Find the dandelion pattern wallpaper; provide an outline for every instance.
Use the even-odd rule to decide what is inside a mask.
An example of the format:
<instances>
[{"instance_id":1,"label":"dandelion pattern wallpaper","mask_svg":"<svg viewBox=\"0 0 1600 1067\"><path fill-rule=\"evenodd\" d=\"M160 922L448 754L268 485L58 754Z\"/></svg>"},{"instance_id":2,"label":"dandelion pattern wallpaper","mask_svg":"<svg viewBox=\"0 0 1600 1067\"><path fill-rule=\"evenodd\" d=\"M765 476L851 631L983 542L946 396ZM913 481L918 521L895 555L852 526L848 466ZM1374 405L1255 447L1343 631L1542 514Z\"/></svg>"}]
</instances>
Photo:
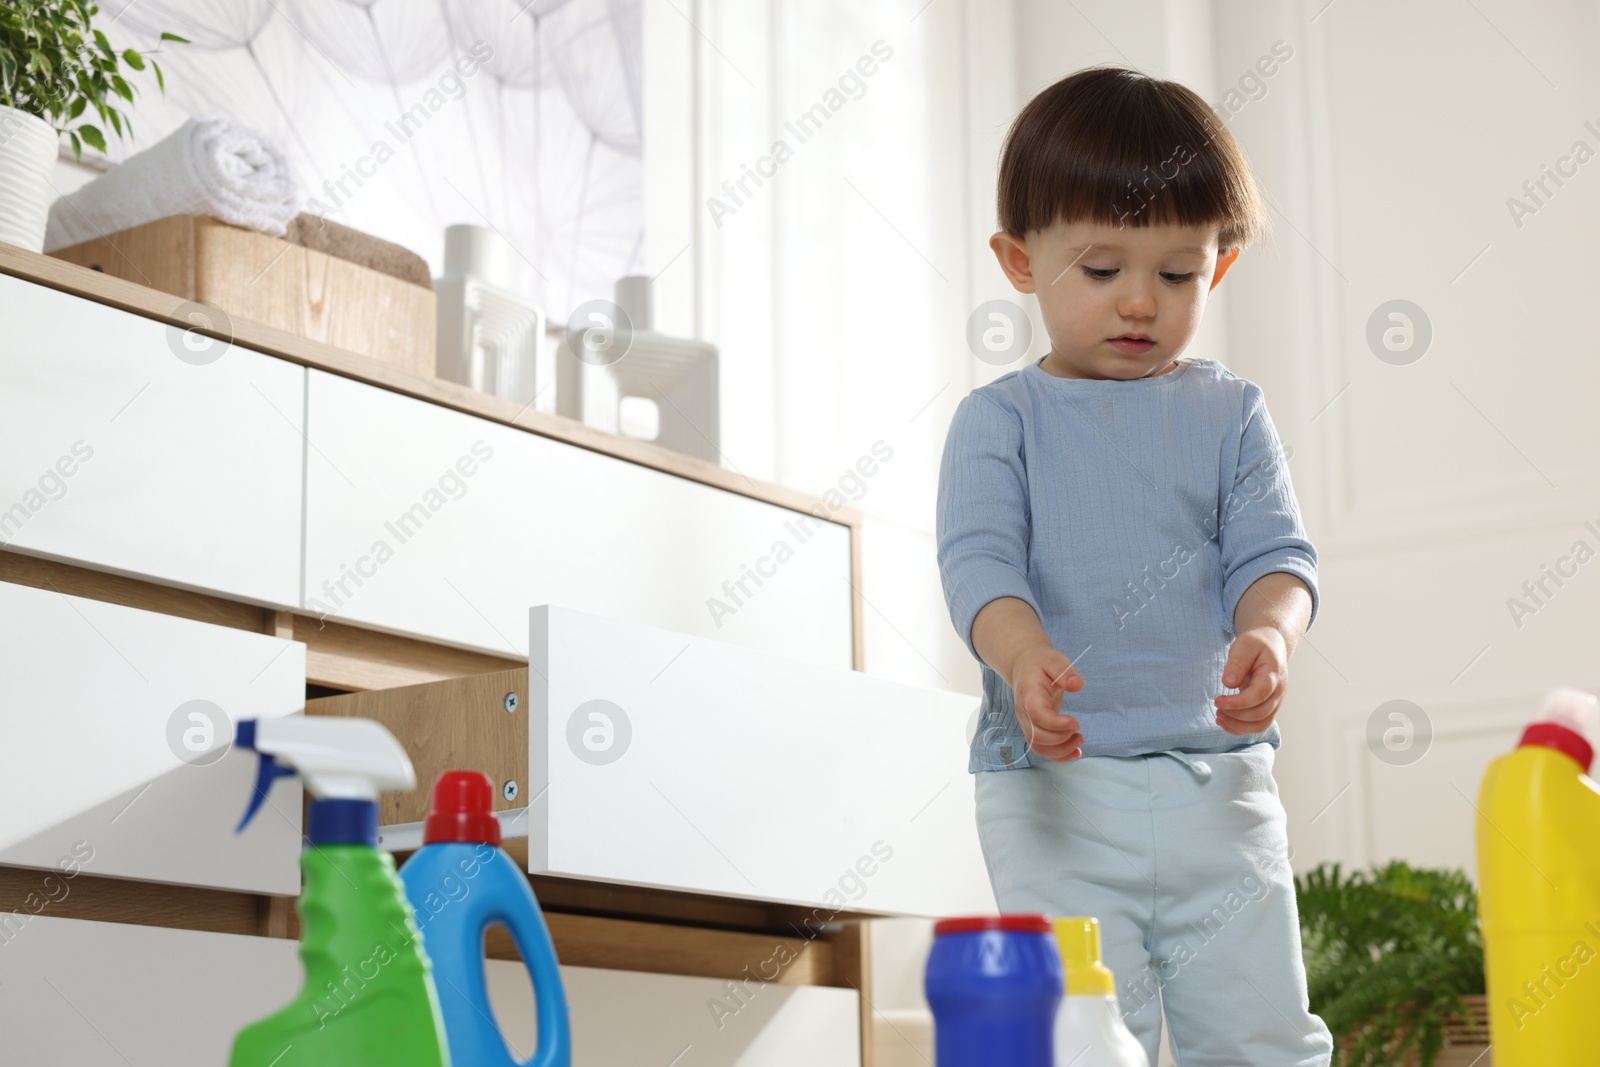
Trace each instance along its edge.
<instances>
[{"instance_id":1,"label":"dandelion pattern wallpaper","mask_svg":"<svg viewBox=\"0 0 1600 1067\"><path fill-rule=\"evenodd\" d=\"M643 227L641 104L642 54L641 0L104 0L96 22L116 48L158 49L167 84L164 96L149 73L139 78L132 139L109 142L113 162L151 145L193 116L215 115L241 122L274 140L284 151L306 193L306 211L405 246L426 258L436 276L442 269L444 228L460 222L493 227L517 249L523 265L522 288L557 322L586 300L611 297L615 279L642 269ZM158 42L162 32L177 33L190 43Z\"/></svg>"}]
</instances>

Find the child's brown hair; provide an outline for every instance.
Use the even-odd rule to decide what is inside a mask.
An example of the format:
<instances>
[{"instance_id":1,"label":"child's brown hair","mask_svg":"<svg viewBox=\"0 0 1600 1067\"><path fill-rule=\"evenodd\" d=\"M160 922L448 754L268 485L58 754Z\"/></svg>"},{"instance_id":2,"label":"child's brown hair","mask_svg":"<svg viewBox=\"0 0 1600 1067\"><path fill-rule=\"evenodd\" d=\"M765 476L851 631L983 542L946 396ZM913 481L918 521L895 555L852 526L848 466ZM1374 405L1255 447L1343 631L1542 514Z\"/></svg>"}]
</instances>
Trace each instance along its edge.
<instances>
[{"instance_id":1,"label":"child's brown hair","mask_svg":"<svg viewBox=\"0 0 1600 1067\"><path fill-rule=\"evenodd\" d=\"M998 185L998 217L1002 231L1019 237L1062 220L1124 227L1160 224L1219 226L1218 250L1245 246L1266 235L1270 224L1243 151L1209 106L1187 86L1114 65L1082 69L1044 89L1025 106L1010 128L1002 151Z\"/></svg>"}]
</instances>

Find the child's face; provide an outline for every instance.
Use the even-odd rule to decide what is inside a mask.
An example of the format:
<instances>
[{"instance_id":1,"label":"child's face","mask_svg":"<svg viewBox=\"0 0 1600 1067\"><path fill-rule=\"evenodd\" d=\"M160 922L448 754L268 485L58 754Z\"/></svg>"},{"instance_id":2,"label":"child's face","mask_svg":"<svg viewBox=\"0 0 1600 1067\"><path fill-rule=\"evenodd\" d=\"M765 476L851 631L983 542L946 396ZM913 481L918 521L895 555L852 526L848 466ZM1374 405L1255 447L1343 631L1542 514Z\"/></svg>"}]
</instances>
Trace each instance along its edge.
<instances>
[{"instance_id":1,"label":"child's face","mask_svg":"<svg viewBox=\"0 0 1600 1067\"><path fill-rule=\"evenodd\" d=\"M1239 253L1236 248L1218 256L1216 226L1182 227L1167 225L1128 227L1057 222L1045 229L1032 231L1024 238L998 232L990 243L1010 281L1019 291L1036 293L1052 347L1042 368L1061 377L1124 380L1167 373L1197 332L1208 295ZM1148 343L1120 342L1129 334L1149 337Z\"/></svg>"}]
</instances>

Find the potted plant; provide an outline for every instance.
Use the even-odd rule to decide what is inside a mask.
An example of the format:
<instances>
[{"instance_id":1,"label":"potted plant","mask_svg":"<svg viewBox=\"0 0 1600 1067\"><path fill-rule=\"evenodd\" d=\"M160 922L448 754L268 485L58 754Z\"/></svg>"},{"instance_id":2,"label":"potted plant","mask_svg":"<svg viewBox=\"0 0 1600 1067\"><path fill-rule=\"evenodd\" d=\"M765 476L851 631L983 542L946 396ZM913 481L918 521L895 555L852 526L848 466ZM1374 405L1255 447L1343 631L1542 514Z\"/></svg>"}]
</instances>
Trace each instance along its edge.
<instances>
[{"instance_id":1,"label":"potted plant","mask_svg":"<svg viewBox=\"0 0 1600 1067\"><path fill-rule=\"evenodd\" d=\"M0 240L40 252L43 247L49 205L55 196L50 181L61 133L68 135L77 159L85 143L104 153L106 128L120 137L131 136L131 122L118 108L118 100L132 104L135 90L123 77L122 70L144 71L147 56L130 48L118 53L100 30L91 28L91 20L99 9L83 0L8 0L0 6ZM164 94L164 78L157 63L148 61ZM163 33L160 40L188 41L174 34Z\"/></svg>"},{"instance_id":2,"label":"potted plant","mask_svg":"<svg viewBox=\"0 0 1600 1067\"><path fill-rule=\"evenodd\" d=\"M1336 1039L1333 1063L1352 1067L1444 1067L1447 1063L1488 1067L1484 960L1474 885L1462 870L1420 869L1398 861L1345 875L1338 864L1325 863L1296 878L1311 1008L1325 1020Z\"/></svg>"}]
</instances>

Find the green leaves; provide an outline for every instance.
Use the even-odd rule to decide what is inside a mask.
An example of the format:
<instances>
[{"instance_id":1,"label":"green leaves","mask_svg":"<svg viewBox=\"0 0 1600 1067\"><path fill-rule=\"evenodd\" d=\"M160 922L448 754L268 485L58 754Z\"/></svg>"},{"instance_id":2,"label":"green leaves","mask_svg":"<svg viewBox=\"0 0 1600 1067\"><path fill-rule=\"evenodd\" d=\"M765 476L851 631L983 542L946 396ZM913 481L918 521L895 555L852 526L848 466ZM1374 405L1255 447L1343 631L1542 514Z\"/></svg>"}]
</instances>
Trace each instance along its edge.
<instances>
[{"instance_id":1,"label":"green leaves","mask_svg":"<svg viewBox=\"0 0 1600 1067\"><path fill-rule=\"evenodd\" d=\"M99 9L83 0L8 0L0 6L0 104L37 115L68 136L75 155L81 158L82 144L106 152L104 129L108 127L120 137L132 137L132 122L118 106L134 104L138 88L123 77L123 70L141 72L151 67L162 95L165 91L164 73L150 55L128 47L118 54L104 32L90 25ZM177 34L162 33L159 41L190 42ZM95 123L72 126L92 108Z\"/></svg>"},{"instance_id":2,"label":"green leaves","mask_svg":"<svg viewBox=\"0 0 1600 1067\"><path fill-rule=\"evenodd\" d=\"M1399 1062L1407 1050L1415 1050L1423 1067L1431 1067L1443 1046L1444 1024L1467 1011L1461 997L1485 992L1484 965L1474 886L1463 871L1418 869L1399 861L1344 876L1338 864L1324 864L1295 878L1311 1005L1341 1042L1350 1041L1348 1061L1351 1067L1386 1067ZM1345 1058L1336 1047L1335 1064Z\"/></svg>"}]
</instances>

